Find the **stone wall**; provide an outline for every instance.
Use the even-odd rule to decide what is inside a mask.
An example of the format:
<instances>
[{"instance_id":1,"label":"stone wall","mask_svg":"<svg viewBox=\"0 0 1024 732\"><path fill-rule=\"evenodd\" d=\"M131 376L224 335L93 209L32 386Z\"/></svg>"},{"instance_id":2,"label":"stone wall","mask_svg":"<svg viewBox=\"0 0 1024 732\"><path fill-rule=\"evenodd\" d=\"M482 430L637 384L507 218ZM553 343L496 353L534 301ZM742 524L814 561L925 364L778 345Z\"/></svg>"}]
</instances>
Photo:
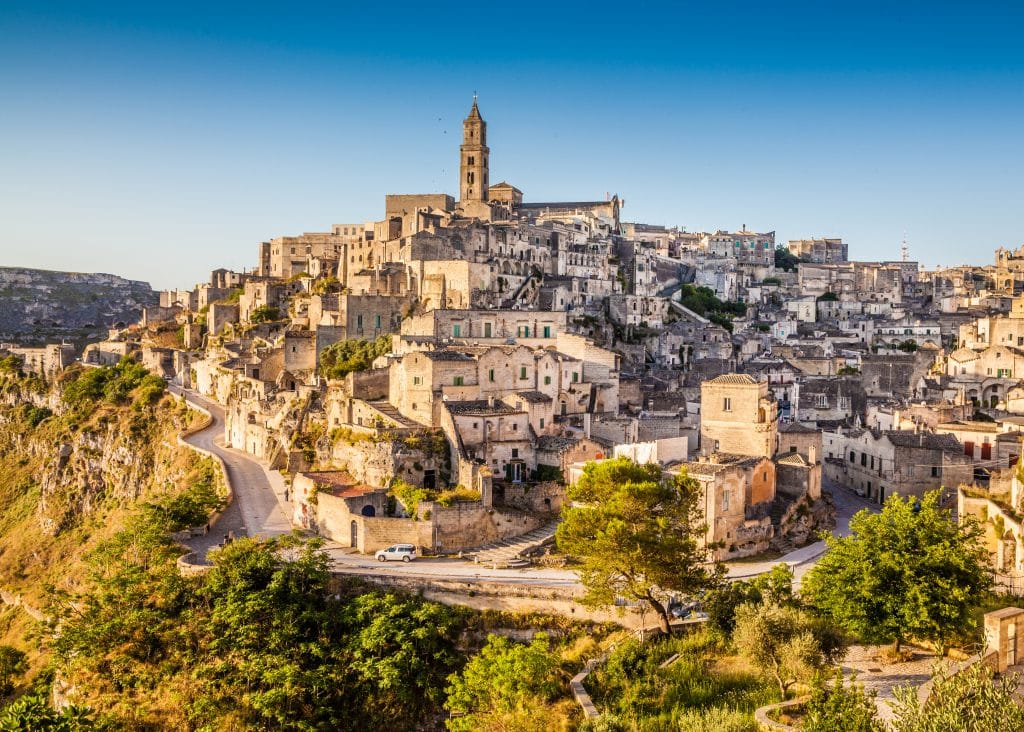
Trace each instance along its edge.
<instances>
[{"instance_id":1,"label":"stone wall","mask_svg":"<svg viewBox=\"0 0 1024 732\"><path fill-rule=\"evenodd\" d=\"M556 481L547 481L534 484L521 484L503 483L503 502L505 506L526 511L559 513L565 500L565 486Z\"/></svg>"},{"instance_id":2,"label":"stone wall","mask_svg":"<svg viewBox=\"0 0 1024 732\"><path fill-rule=\"evenodd\" d=\"M476 547L497 540L521 535L540 527L548 520L549 516L486 508L481 502L458 502L448 508L432 502L421 503L419 513L432 528L435 550L441 553L452 553Z\"/></svg>"}]
</instances>

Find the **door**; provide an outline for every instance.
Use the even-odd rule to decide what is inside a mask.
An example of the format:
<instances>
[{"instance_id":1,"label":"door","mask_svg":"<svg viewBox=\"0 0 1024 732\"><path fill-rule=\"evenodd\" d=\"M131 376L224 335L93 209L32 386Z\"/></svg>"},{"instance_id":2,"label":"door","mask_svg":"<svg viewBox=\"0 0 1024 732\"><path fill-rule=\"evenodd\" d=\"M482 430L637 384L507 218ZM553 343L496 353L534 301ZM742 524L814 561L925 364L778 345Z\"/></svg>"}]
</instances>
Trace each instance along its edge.
<instances>
[{"instance_id":1,"label":"door","mask_svg":"<svg viewBox=\"0 0 1024 732\"><path fill-rule=\"evenodd\" d=\"M358 548L358 525L357 521L353 520L350 525L350 546L354 548Z\"/></svg>"},{"instance_id":2,"label":"door","mask_svg":"<svg viewBox=\"0 0 1024 732\"><path fill-rule=\"evenodd\" d=\"M969 457L973 458L974 454L974 443L971 441L964 441L964 454Z\"/></svg>"},{"instance_id":3,"label":"door","mask_svg":"<svg viewBox=\"0 0 1024 732\"><path fill-rule=\"evenodd\" d=\"M991 460L991 443L983 443L981 447L981 460Z\"/></svg>"}]
</instances>

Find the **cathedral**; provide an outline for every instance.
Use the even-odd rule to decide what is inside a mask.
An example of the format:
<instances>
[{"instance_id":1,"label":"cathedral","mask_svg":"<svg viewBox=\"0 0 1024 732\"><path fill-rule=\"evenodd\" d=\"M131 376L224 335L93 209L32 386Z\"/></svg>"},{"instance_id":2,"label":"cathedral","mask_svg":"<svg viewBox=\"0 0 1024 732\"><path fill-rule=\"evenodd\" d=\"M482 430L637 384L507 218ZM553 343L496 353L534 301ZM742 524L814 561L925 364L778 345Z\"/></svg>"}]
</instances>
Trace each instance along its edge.
<instances>
[{"instance_id":1,"label":"cathedral","mask_svg":"<svg viewBox=\"0 0 1024 732\"><path fill-rule=\"evenodd\" d=\"M460 149L459 200L455 211L463 217L496 222L519 218L532 219L539 215L569 216L588 213L614 221L615 230L619 228L619 214L621 203L617 195L605 201L548 202L524 203L522 191L511 184L503 181L491 187L489 179L490 152L487 142L487 124L480 112L475 95L471 109L463 124L463 139Z\"/></svg>"}]
</instances>

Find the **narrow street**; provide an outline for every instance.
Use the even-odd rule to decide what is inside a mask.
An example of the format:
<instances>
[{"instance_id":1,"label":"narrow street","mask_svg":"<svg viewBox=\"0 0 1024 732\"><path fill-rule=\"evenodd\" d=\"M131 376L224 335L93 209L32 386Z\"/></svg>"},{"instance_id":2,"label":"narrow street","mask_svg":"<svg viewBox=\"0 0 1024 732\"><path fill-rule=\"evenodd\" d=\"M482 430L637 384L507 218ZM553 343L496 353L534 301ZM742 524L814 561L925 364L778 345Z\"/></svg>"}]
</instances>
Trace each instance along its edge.
<instances>
[{"instance_id":1,"label":"narrow street","mask_svg":"<svg viewBox=\"0 0 1024 732\"><path fill-rule=\"evenodd\" d=\"M203 561L208 550L223 542L229 531L236 536L273 536L291 532L291 527L283 505L283 481L276 491L270 475L258 461L246 453L223 446L224 412L221 406L191 391L184 393L179 387L171 386L170 391L209 411L213 419L209 427L186 438L187 443L215 454L224 461L234 493L234 500L208 535L200 535L189 541L188 545Z\"/></svg>"}]
</instances>

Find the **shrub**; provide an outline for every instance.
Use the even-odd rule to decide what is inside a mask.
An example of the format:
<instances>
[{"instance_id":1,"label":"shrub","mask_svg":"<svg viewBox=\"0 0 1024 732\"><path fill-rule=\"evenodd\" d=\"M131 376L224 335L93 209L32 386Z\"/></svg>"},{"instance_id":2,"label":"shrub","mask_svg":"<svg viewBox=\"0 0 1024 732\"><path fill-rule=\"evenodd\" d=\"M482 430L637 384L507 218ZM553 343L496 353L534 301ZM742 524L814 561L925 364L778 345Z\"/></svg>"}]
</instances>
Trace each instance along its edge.
<instances>
[{"instance_id":1,"label":"shrub","mask_svg":"<svg viewBox=\"0 0 1024 732\"><path fill-rule=\"evenodd\" d=\"M371 367L374 359L391 351L391 336L383 335L373 341L352 339L333 344L321 352L319 366L321 375L329 379L341 379L353 372L365 371Z\"/></svg>"},{"instance_id":2,"label":"shrub","mask_svg":"<svg viewBox=\"0 0 1024 732\"><path fill-rule=\"evenodd\" d=\"M811 696L806 705L806 713L800 729L804 732L884 732L884 727L876 718L875 693L865 693L864 689L853 680L846 684L841 669L836 669L831 676L831 684L826 676L818 676L814 679Z\"/></svg>"}]
</instances>

